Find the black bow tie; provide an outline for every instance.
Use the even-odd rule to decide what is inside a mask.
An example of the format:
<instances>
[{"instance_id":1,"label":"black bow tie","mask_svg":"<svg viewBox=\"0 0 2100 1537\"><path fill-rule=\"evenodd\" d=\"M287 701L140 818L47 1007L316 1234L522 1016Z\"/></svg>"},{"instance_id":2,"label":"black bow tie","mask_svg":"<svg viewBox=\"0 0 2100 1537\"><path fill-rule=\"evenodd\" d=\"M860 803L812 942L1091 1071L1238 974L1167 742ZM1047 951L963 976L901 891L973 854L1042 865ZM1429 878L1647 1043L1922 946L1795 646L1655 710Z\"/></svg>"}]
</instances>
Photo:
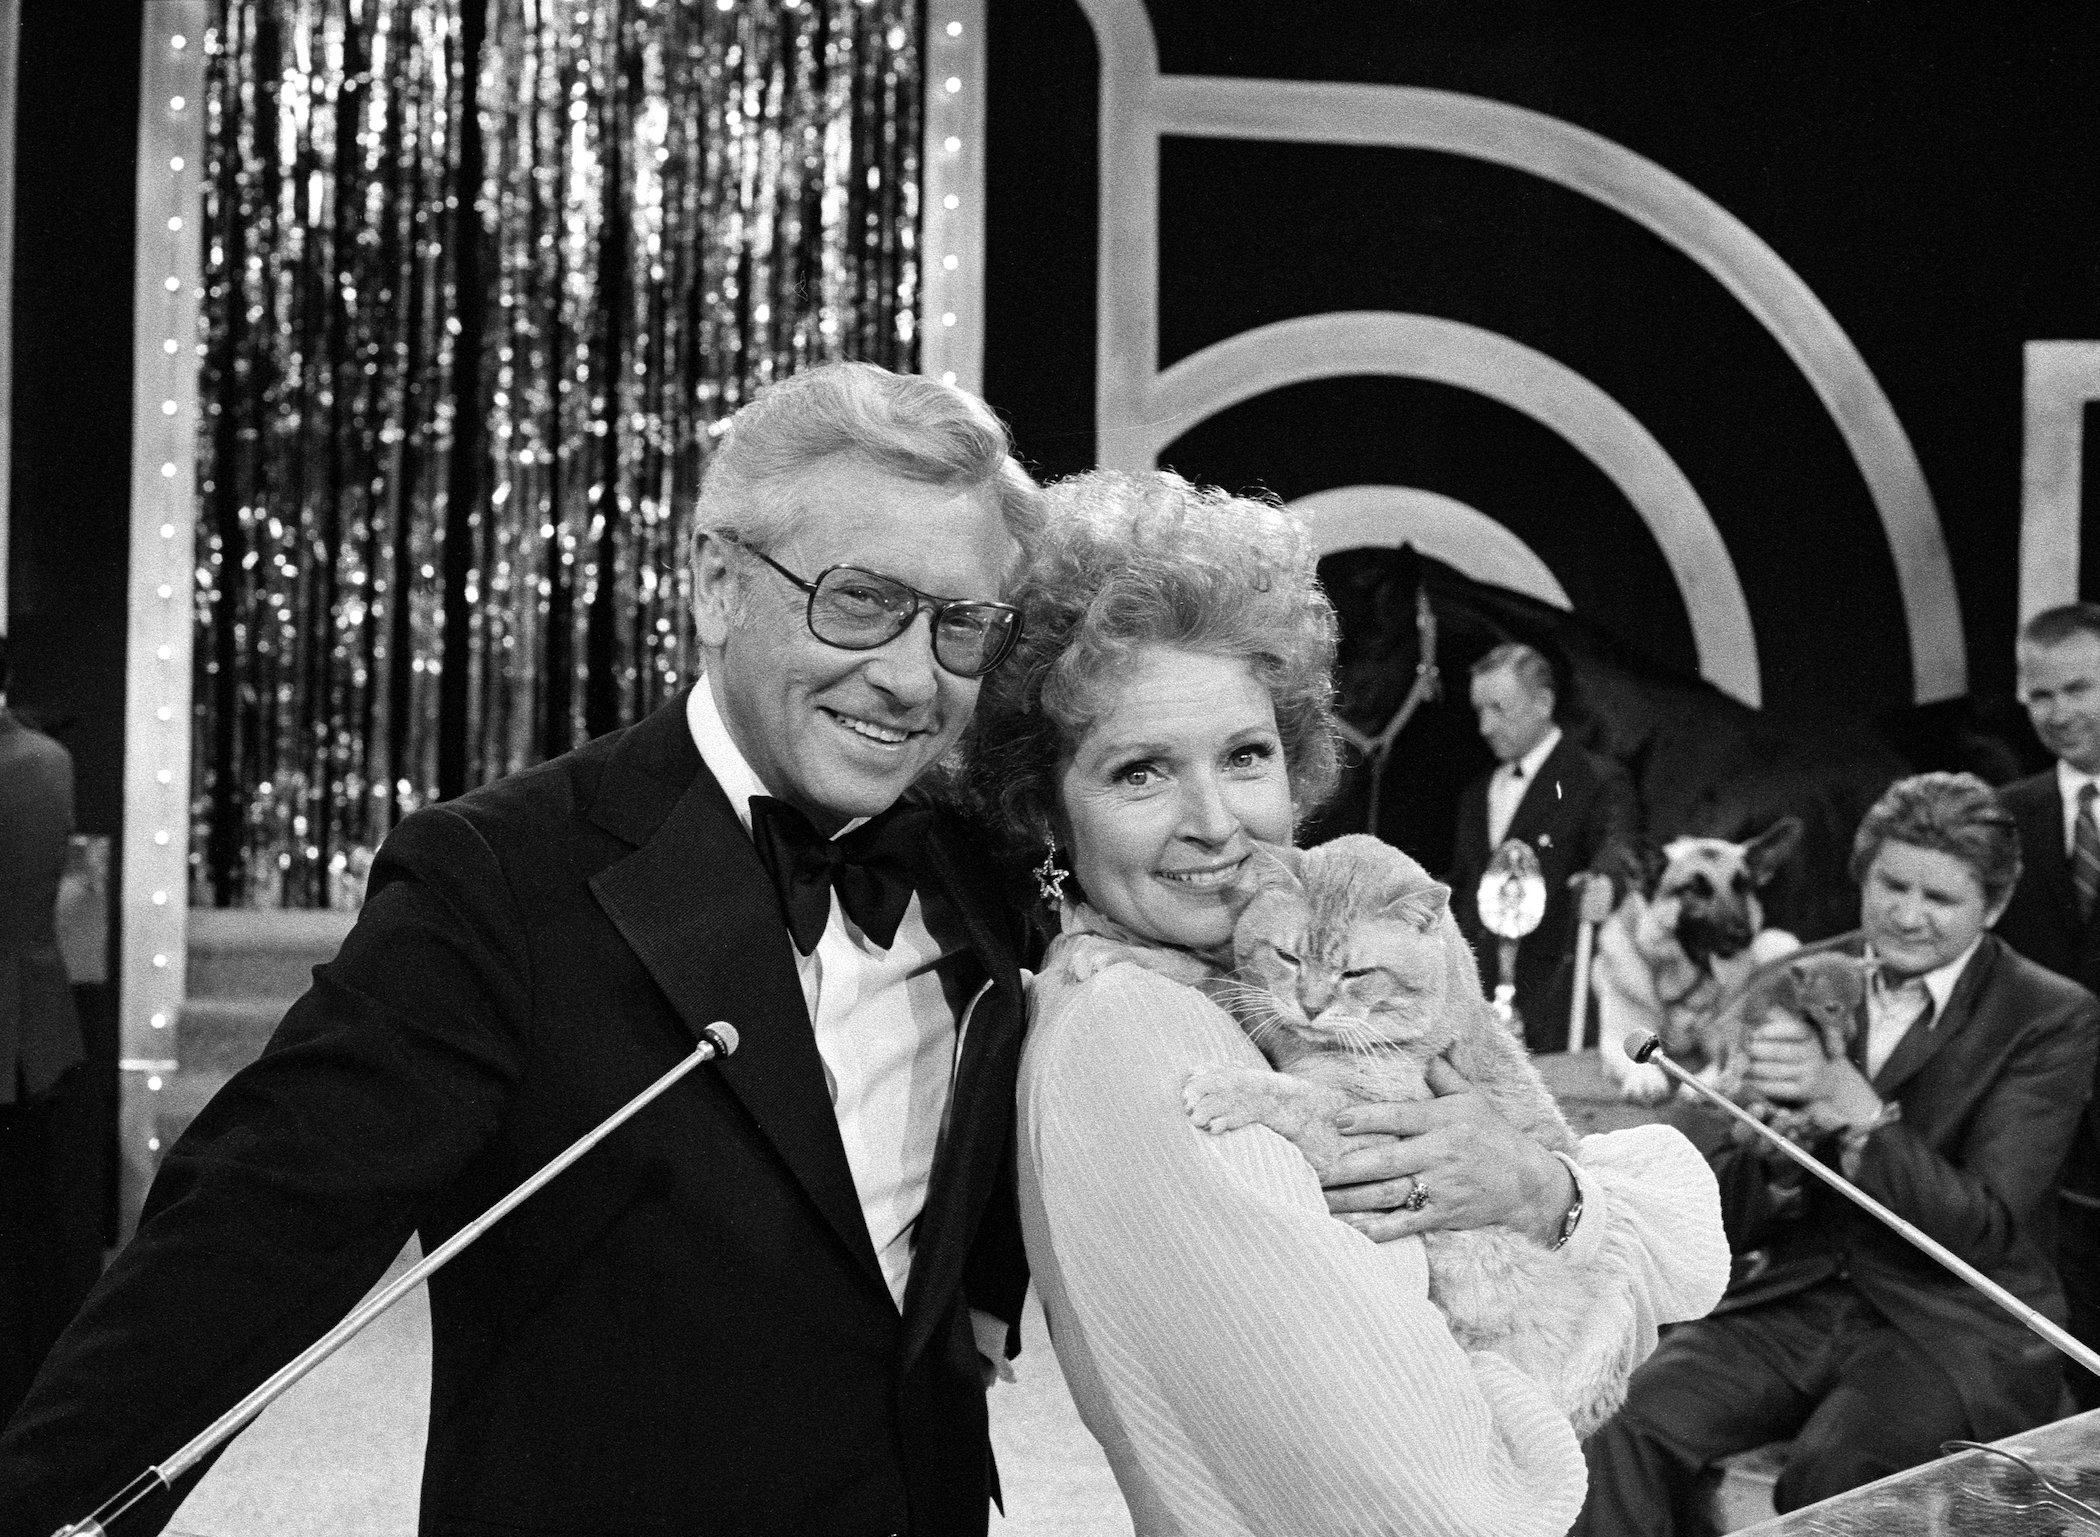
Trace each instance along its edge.
<instances>
[{"instance_id":1,"label":"black bow tie","mask_svg":"<svg viewBox=\"0 0 2100 1537\"><path fill-rule=\"evenodd\" d=\"M752 796L749 801L755 847L778 893L783 916L799 953L812 954L828 922L833 889L848 917L880 948L890 948L915 888L909 854L922 844L931 814L919 808L894 808L839 839L822 838L799 810L769 796Z\"/></svg>"}]
</instances>

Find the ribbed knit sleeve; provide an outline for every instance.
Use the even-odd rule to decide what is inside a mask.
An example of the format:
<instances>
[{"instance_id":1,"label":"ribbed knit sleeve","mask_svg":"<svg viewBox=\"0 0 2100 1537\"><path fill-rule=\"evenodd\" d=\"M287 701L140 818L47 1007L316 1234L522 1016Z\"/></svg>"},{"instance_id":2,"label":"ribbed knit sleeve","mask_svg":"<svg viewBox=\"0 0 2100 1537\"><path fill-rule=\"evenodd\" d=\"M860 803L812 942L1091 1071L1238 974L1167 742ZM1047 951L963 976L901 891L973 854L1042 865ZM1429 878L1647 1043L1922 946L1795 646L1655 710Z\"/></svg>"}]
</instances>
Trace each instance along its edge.
<instances>
[{"instance_id":1,"label":"ribbed knit sleeve","mask_svg":"<svg viewBox=\"0 0 2100 1537\"><path fill-rule=\"evenodd\" d=\"M1729 1276L1730 1254L1720 1215L1718 1187L1711 1167L1682 1132L1660 1125L1647 1125L1583 1138L1577 1156L1588 1211L1601 1207L1598 1252L1579 1268L1585 1273L1573 1283L1591 1291L1607 1286L1636 1298L1640 1308L1640 1358L1652 1351L1658 1325L1704 1316L1719 1301Z\"/></svg>"},{"instance_id":2,"label":"ribbed knit sleeve","mask_svg":"<svg viewBox=\"0 0 2100 1537\"><path fill-rule=\"evenodd\" d=\"M1022 1222L1057 1353L1085 1422L1107 1452L1141 1537L1372 1537L1554 1537L1571 1525L1584 1493L1584 1467L1568 1422L1539 1388L1496 1355L1463 1353L1429 1299L1420 1241L1376 1245L1329 1216L1312 1170L1290 1143L1259 1125L1214 1136L1194 1129L1182 1111L1181 1085L1196 1066L1261 1066L1261 1059L1228 1018L1192 989L1124 963L1077 984L1042 983L1020 1083Z\"/></svg>"},{"instance_id":3,"label":"ribbed knit sleeve","mask_svg":"<svg viewBox=\"0 0 2100 1537\"><path fill-rule=\"evenodd\" d=\"M1576 1235L1560 1253L1542 1257L1530 1272L1534 1289L1520 1310L1529 1335L1510 1355L1574 1416L1578 1433L1586 1435L1622 1402L1628 1377L1656 1346L1660 1325L1705 1315L1721 1297L1729 1275L1729 1254L1714 1173L1689 1140L1672 1128L1651 1125L1585 1137L1575 1159L1585 1207Z\"/></svg>"}]
</instances>

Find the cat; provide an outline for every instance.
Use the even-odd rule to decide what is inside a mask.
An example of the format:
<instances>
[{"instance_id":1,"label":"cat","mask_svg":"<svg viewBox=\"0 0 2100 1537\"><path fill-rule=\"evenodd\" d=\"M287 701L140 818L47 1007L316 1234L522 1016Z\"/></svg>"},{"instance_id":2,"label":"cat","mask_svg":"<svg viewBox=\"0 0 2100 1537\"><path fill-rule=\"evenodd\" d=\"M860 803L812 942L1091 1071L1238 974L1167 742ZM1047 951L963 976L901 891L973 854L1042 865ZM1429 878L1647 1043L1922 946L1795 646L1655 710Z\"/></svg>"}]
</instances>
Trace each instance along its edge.
<instances>
[{"instance_id":1,"label":"cat","mask_svg":"<svg viewBox=\"0 0 2100 1537\"><path fill-rule=\"evenodd\" d=\"M1767 1102L1747 1085L1747 1036L1775 1011L1795 1017L1815 1031L1827 1060L1846 1056L1859 1026L1872 962L1834 947L1846 942L1842 938L1795 951L1752 972L1733 994L1721 1001L1703 1030L1713 1068L1713 1086L1791 1140L1807 1147L1820 1135L1803 1111ZM1739 1143L1754 1139L1754 1133L1740 1127L1731 1129Z\"/></svg>"},{"instance_id":2,"label":"cat","mask_svg":"<svg viewBox=\"0 0 2100 1537\"><path fill-rule=\"evenodd\" d=\"M1232 942L1233 972L1205 989L1229 1011L1275 1070L1203 1068L1188 1079L1183 1100L1192 1122L1213 1133L1260 1122L1292 1141L1324 1177L1349 1140L1333 1129L1332 1116L1352 1104L1428 1099L1427 1065L1440 1055L1487 1097L1507 1122L1551 1151L1572 1154L1577 1142L1518 1039L1497 1019L1483 994L1474 959L1448 909L1449 891L1406 854L1374 837L1351 834L1305 851L1263 849L1258 889L1237 920ZM1622 1299L1538 1282L1564 1259L1503 1228L1425 1233L1430 1292L1462 1347L1500 1353L1553 1394L1580 1436L1616 1409L1634 1363L1625 1346L1632 1329L1598 1328L1597 1309L1625 1305ZM1607 1343L1579 1360L1585 1339Z\"/></svg>"}]
</instances>

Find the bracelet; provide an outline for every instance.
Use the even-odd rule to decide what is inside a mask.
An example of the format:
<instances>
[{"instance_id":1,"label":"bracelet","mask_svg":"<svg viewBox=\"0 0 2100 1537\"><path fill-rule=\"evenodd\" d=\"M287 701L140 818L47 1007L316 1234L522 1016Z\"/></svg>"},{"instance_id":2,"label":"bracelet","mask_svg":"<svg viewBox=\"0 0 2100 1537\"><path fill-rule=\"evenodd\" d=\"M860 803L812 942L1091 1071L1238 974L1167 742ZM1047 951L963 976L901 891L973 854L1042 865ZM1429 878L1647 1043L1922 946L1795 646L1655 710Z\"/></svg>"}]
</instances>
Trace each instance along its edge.
<instances>
[{"instance_id":1,"label":"bracelet","mask_svg":"<svg viewBox=\"0 0 2100 1537\"><path fill-rule=\"evenodd\" d=\"M1566 1153L1555 1152L1554 1156L1567 1167L1574 1185L1573 1198L1561 1221L1557 1235L1548 1247L1549 1252L1557 1251L1565 1246L1573 1236L1581 1219L1584 1208L1583 1190L1579 1173L1573 1160Z\"/></svg>"}]
</instances>

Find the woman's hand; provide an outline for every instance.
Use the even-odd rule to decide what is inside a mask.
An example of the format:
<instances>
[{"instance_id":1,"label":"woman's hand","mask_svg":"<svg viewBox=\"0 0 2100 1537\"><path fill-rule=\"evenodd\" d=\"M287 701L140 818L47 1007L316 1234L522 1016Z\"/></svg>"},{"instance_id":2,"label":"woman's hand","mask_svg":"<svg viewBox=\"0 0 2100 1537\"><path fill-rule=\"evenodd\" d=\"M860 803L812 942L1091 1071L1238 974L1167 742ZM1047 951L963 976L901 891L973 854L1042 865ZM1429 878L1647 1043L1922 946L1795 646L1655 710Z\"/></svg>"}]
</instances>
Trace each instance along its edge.
<instances>
[{"instance_id":1,"label":"woman's hand","mask_svg":"<svg viewBox=\"0 0 2100 1537\"><path fill-rule=\"evenodd\" d=\"M1748 1088L1774 1102L1799 1106L1819 1129L1826 1131L1872 1123L1883 1103L1859 1070L1847 1058L1826 1058L1819 1038L1804 1022L1776 1011L1750 1033L1747 1043L1748 1067L1746 1078Z\"/></svg>"},{"instance_id":2,"label":"woman's hand","mask_svg":"<svg viewBox=\"0 0 2100 1537\"><path fill-rule=\"evenodd\" d=\"M1341 1113L1334 1124L1348 1137L1381 1138L1344 1152L1327 1175L1328 1209L1377 1242L1433 1230L1506 1226L1545 1246L1554 1241L1575 1194L1573 1175L1559 1159L1509 1125L1468 1080L1440 1057L1430 1062L1426 1078L1435 1097L1426 1101L1361 1106Z\"/></svg>"}]
</instances>

